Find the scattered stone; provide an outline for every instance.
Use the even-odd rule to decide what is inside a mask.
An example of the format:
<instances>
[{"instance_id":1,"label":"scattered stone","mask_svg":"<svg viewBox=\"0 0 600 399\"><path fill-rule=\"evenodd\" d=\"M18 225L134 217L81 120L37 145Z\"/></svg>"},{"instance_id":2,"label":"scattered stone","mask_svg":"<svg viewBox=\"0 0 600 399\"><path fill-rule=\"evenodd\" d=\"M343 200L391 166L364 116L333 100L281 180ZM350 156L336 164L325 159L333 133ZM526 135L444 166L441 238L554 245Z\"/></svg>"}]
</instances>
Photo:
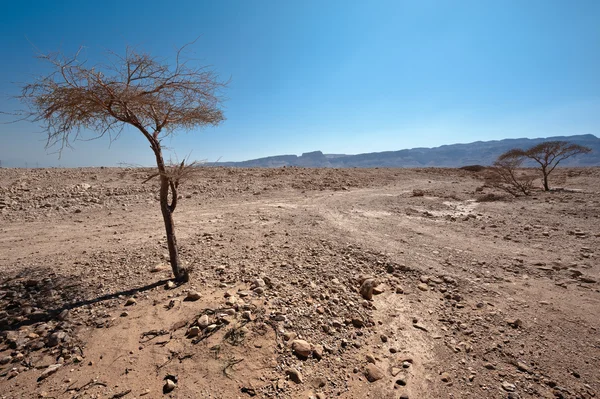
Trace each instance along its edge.
<instances>
[{"instance_id":1,"label":"scattered stone","mask_svg":"<svg viewBox=\"0 0 600 399\"><path fill-rule=\"evenodd\" d=\"M194 326L190 328L187 333L188 337L192 338L193 337L197 337L200 333L201 330L199 326Z\"/></svg>"},{"instance_id":2,"label":"scattered stone","mask_svg":"<svg viewBox=\"0 0 600 399\"><path fill-rule=\"evenodd\" d=\"M284 341L292 341L297 337L297 333L293 332L287 332L283 334L283 337Z\"/></svg>"},{"instance_id":3,"label":"scattered stone","mask_svg":"<svg viewBox=\"0 0 600 399\"><path fill-rule=\"evenodd\" d=\"M208 327L211 324L209 319L208 315L202 315L197 321L197 323L200 329L204 329Z\"/></svg>"},{"instance_id":4,"label":"scattered stone","mask_svg":"<svg viewBox=\"0 0 600 399\"><path fill-rule=\"evenodd\" d=\"M62 331L58 331L53 333L49 336L47 343L47 346L52 347L54 347L60 344L60 343L68 340L68 336L66 332Z\"/></svg>"},{"instance_id":5,"label":"scattered stone","mask_svg":"<svg viewBox=\"0 0 600 399\"><path fill-rule=\"evenodd\" d=\"M177 385L176 384L173 380L169 379L166 379L166 382L163 387L163 393L169 393L175 389Z\"/></svg>"},{"instance_id":6,"label":"scattered stone","mask_svg":"<svg viewBox=\"0 0 600 399\"><path fill-rule=\"evenodd\" d=\"M423 283L419 283L417 286L418 289L422 291L427 291L429 290L429 286L427 284Z\"/></svg>"},{"instance_id":7,"label":"scattered stone","mask_svg":"<svg viewBox=\"0 0 600 399\"><path fill-rule=\"evenodd\" d=\"M450 381L450 377L449 373L445 372L444 372L442 373L441 374L441 380L444 382L448 382Z\"/></svg>"},{"instance_id":8,"label":"scattered stone","mask_svg":"<svg viewBox=\"0 0 600 399\"><path fill-rule=\"evenodd\" d=\"M159 263L160 264L157 264L151 269L150 270L151 273L156 273L161 272L167 269L167 266Z\"/></svg>"},{"instance_id":9,"label":"scattered stone","mask_svg":"<svg viewBox=\"0 0 600 399\"><path fill-rule=\"evenodd\" d=\"M508 392L513 392L516 390L516 386L514 384L506 382L507 381L502 381L501 385L504 390Z\"/></svg>"},{"instance_id":10,"label":"scattered stone","mask_svg":"<svg viewBox=\"0 0 600 399\"><path fill-rule=\"evenodd\" d=\"M55 364L47 367L37 380L38 382L43 380L50 376L51 375L57 372L58 370L62 365L60 364Z\"/></svg>"},{"instance_id":11,"label":"scattered stone","mask_svg":"<svg viewBox=\"0 0 600 399\"><path fill-rule=\"evenodd\" d=\"M370 278L363 281L360 287L360 293L363 298L367 300L372 300L373 295L374 293L374 289L376 284L375 279Z\"/></svg>"},{"instance_id":12,"label":"scattered stone","mask_svg":"<svg viewBox=\"0 0 600 399\"><path fill-rule=\"evenodd\" d=\"M303 382L303 378L300 372L297 370L293 368L287 368L285 372L289 379L297 384L302 384Z\"/></svg>"},{"instance_id":13,"label":"scattered stone","mask_svg":"<svg viewBox=\"0 0 600 399\"><path fill-rule=\"evenodd\" d=\"M517 362L516 366L520 371L528 373L531 373L531 370L525 363L521 362Z\"/></svg>"},{"instance_id":14,"label":"scattered stone","mask_svg":"<svg viewBox=\"0 0 600 399\"><path fill-rule=\"evenodd\" d=\"M365 372L365 376L369 382L374 382L379 380L383 378L384 377L384 373L380 368L375 365L370 363L366 367Z\"/></svg>"},{"instance_id":15,"label":"scattered stone","mask_svg":"<svg viewBox=\"0 0 600 399\"><path fill-rule=\"evenodd\" d=\"M401 376L396 380L396 384L400 386L405 386L407 385L407 381L406 376Z\"/></svg>"},{"instance_id":16,"label":"scattered stone","mask_svg":"<svg viewBox=\"0 0 600 399\"><path fill-rule=\"evenodd\" d=\"M136 304L137 302L135 298L128 298L125 304L125 306L132 306Z\"/></svg>"},{"instance_id":17,"label":"scattered stone","mask_svg":"<svg viewBox=\"0 0 600 399\"><path fill-rule=\"evenodd\" d=\"M312 351L312 346L307 341L298 339L293 341L292 342L292 349L293 351L299 358L304 359L308 358L311 355Z\"/></svg>"},{"instance_id":18,"label":"scattered stone","mask_svg":"<svg viewBox=\"0 0 600 399\"><path fill-rule=\"evenodd\" d=\"M200 293L199 293L196 291L189 291L185 299L185 301L196 301L200 299L201 297Z\"/></svg>"},{"instance_id":19,"label":"scattered stone","mask_svg":"<svg viewBox=\"0 0 600 399\"><path fill-rule=\"evenodd\" d=\"M324 347L321 345L313 345L313 357L318 360L321 360L323 356L324 352Z\"/></svg>"},{"instance_id":20,"label":"scattered stone","mask_svg":"<svg viewBox=\"0 0 600 399\"><path fill-rule=\"evenodd\" d=\"M352 321L352 325L357 328L363 328L365 325L364 321L362 319L358 318L353 318Z\"/></svg>"},{"instance_id":21,"label":"scattered stone","mask_svg":"<svg viewBox=\"0 0 600 399\"><path fill-rule=\"evenodd\" d=\"M176 287L176 284L172 281L170 280L166 283L165 288L166 289L172 289Z\"/></svg>"},{"instance_id":22,"label":"scattered stone","mask_svg":"<svg viewBox=\"0 0 600 399\"><path fill-rule=\"evenodd\" d=\"M506 320L507 324L514 328L517 328L522 327L523 324L521 319L516 318L514 319L508 319Z\"/></svg>"}]
</instances>

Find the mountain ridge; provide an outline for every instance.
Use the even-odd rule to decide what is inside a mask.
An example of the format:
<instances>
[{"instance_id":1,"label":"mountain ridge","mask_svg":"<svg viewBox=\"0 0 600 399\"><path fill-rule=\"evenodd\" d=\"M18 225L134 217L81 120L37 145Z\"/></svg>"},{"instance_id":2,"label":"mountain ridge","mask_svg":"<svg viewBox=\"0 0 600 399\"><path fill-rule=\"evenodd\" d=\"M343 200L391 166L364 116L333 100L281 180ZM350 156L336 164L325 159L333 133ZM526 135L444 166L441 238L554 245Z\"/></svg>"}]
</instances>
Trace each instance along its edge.
<instances>
[{"instance_id":1,"label":"mountain ridge","mask_svg":"<svg viewBox=\"0 0 600 399\"><path fill-rule=\"evenodd\" d=\"M466 143L447 144L436 147L420 147L400 150L353 154L325 154L320 151L306 152L299 156L289 154L266 157L237 162L218 162L216 166L249 167L280 167L287 166L310 167L331 167L336 168L343 167L458 167L477 164L486 166L491 165L498 156L504 152L513 148L521 148L525 149L545 141L566 141L592 148L592 153L569 158L560 164L567 166L600 166L600 138L590 134L583 135L557 136L542 138L514 138Z\"/></svg>"}]
</instances>

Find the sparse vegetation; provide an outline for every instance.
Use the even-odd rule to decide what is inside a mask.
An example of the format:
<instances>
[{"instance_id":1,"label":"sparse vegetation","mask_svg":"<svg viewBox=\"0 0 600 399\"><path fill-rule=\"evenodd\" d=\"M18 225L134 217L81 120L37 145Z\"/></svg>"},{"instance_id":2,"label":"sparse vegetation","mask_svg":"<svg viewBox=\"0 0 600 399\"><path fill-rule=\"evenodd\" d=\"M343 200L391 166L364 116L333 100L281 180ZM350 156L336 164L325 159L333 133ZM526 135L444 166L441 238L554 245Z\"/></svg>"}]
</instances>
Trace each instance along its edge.
<instances>
[{"instance_id":1,"label":"sparse vegetation","mask_svg":"<svg viewBox=\"0 0 600 399\"><path fill-rule=\"evenodd\" d=\"M549 176L559 164L563 160L579 154L585 154L591 152L591 148L563 141L547 141L534 146L526 150L518 149L512 149L500 155L495 164L500 164L500 170L506 171L516 163L521 164L524 160L529 159L537 163L542 174L543 187L546 192L550 190L548 179ZM508 176L510 181L509 185L515 187L515 182L512 176Z\"/></svg>"},{"instance_id":2,"label":"sparse vegetation","mask_svg":"<svg viewBox=\"0 0 600 399\"><path fill-rule=\"evenodd\" d=\"M468 165L464 166L459 168L459 169L471 172L480 172L486 169L486 167L482 165Z\"/></svg>"},{"instance_id":3,"label":"sparse vegetation","mask_svg":"<svg viewBox=\"0 0 600 399\"><path fill-rule=\"evenodd\" d=\"M522 157L509 152L502 155L494 164L486 178L488 184L494 187L502 190L514 196L529 195L533 187L534 176L520 169L524 161Z\"/></svg>"},{"instance_id":4,"label":"sparse vegetation","mask_svg":"<svg viewBox=\"0 0 600 399\"><path fill-rule=\"evenodd\" d=\"M106 64L89 65L80 58L80 52L69 58L59 54L49 54L38 57L50 64L51 73L25 85L19 98L29 109L18 114L25 119L40 123L47 134L46 148L58 146L60 152L89 131L95 139L108 135L110 140L117 139L126 126L133 127L147 139L156 159L157 170L147 180L158 176L160 180L160 206L164 221L172 271L178 281L187 281L188 272L180 263L174 227L173 214L177 206L179 185L194 164L186 165L185 161L173 166L164 161L162 140L181 129L188 130L209 125L216 125L224 120L219 92L226 85L219 81L215 73L205 67L193 67L181 58L185 46L177 51L174 64L170 65L150 56L128 48L124 56L111 53Z\"/></svg>"}]
</instances>

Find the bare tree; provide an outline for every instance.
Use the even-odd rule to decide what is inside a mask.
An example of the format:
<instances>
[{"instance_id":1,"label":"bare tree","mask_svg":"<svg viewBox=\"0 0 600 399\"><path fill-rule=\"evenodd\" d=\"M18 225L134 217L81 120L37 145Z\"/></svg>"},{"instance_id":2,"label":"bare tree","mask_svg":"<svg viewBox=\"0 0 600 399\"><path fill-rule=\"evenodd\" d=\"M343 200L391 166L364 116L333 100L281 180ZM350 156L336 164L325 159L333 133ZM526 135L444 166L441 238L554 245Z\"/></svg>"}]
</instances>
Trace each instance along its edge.
<instances>
[{"instance_id":1,"label":"bare tree","mask_svg":"<svg viewBox=\"0 0 600 399\"><path fill-rule=\"evenodd\" d=\"M161 140L177 131L218 124L224 120L220 94L225 85L212 70L205 67L194 67L181 58L184 46L177 51L175 61L170 65L147 54L128 48L123 57L111 52L107 57L108 64L87 65L85 61L80 59L81 50L73 57L68 58L60 54L47 54L39 57L51 65L51 73L24 85L19 99L29 108L21 113L25 119L40 123L47 134L46 148L58 146L60 151L77 140L84 131L92 131L95 139L108 135L111 140L117 139L126 126L132 126L147 139L156 159L157 172L148 179L158 176L160 180L160 206L164 222L172 271L178 281L185 282L188 278L188 272L180 263L172 214L177 207L178 189L181 178L189 168L184 162L175 166L165 164Z\"/></svg>"},{"instance_id":2,"label":"bare tree","mask_svg":"<svg viewBox=\"0 0 600 399\"><path fill-rule=\"evenodd\" d=\"M533 182L534 178L529 174L520 170L524 161L524 157L520 154L519 150L512 150L503 154L494 162L487 180L493 186L509 193L515 196L524 195L529 195L533 187Z\"/></svg>"},{"instance_id":3,"label":"bare tree","mask_svg":"<svg viewBox=\"0 0 600 399\"><path fill-rule=\"evenodd\" d=\"M534 161L538 164L543 176L543 186L545 191L549 191L548 177L553 170L557 167L560 162L566 159L579 154L583 154L591 152L591 148L563 141L547 141L534 146L527 150L517 149L512 149L499 156L498 161L506 159L512 159L519 158L524 159L528 158Z\"/></svg>"}]
</instances>

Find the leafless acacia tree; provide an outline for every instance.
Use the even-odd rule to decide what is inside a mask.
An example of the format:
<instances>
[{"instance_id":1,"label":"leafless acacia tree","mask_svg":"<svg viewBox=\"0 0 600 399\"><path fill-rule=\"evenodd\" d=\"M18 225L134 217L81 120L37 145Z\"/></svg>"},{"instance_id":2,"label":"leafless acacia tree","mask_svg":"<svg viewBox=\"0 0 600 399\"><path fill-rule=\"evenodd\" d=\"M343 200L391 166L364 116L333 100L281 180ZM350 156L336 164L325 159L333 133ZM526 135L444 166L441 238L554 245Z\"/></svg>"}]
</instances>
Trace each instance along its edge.
<instances>
[{"instance_id":1,"label":"leafless acacia tree","mask_svg":"<svg viewBox=\"0 0 600 399\"><path fill-rule=\"evenodd\" d=\"M112 140L117 138L126 126L132 126L147 139L156 159L157 171L152 177L160 177L160 205L165 226L171 266L176 280L187 281L188 273L180 263L172 215L177 205L179 182L189 169L184 163L172 167L164 162L161 140L177 131L218 124L224 119L221 107L222 100L220 94L225 85L212 70L205 67L194 67L180 57L186 45L177 51L175 61L170 65L147 54L128 48L124 56L110 53L107 58L108 64L87 65L80 57L80 52L69 58L57 53L44 55L39 58L50 64L52 72L23 86L20 100L27 106L27 110L22 112L24 118L41 124L47 134L47 148L57 146L61 149L68 147L85 131L92 131L96 139L107 135Z\"/></svg>"},{"instance_id":2,"label":"leafless acacia tree","mask_svg":"<svg viewBox=\"0 0 600 399\"><path fill-rule=\"evenodd\" d=\"M543 176L543 186L545 191L549 191L548 176L558 165L562 161L566 159L579 154L583 154L591 152L591 148L563 141L547 141L534 146L526 150L518 149L513 149L508 151L501 155L497 160L501 162L505 160L516 159L530 159L534 161L538 164Z\"/></svg>"},{"instance_id":3,"label":"leafless acacia tree","mask_svg":"<svg viewBox=\"0 0 600 399\"><path fill-rule=\"evenodd\" d=\"M529 195L533 187L533 182L534 178L530 175L520 170L524 159L522 156L514 151L509 151L496 160L490 170L487 181L493 186L509 193L515 196L524 195Z\"/></svg>"}]
</instances>

